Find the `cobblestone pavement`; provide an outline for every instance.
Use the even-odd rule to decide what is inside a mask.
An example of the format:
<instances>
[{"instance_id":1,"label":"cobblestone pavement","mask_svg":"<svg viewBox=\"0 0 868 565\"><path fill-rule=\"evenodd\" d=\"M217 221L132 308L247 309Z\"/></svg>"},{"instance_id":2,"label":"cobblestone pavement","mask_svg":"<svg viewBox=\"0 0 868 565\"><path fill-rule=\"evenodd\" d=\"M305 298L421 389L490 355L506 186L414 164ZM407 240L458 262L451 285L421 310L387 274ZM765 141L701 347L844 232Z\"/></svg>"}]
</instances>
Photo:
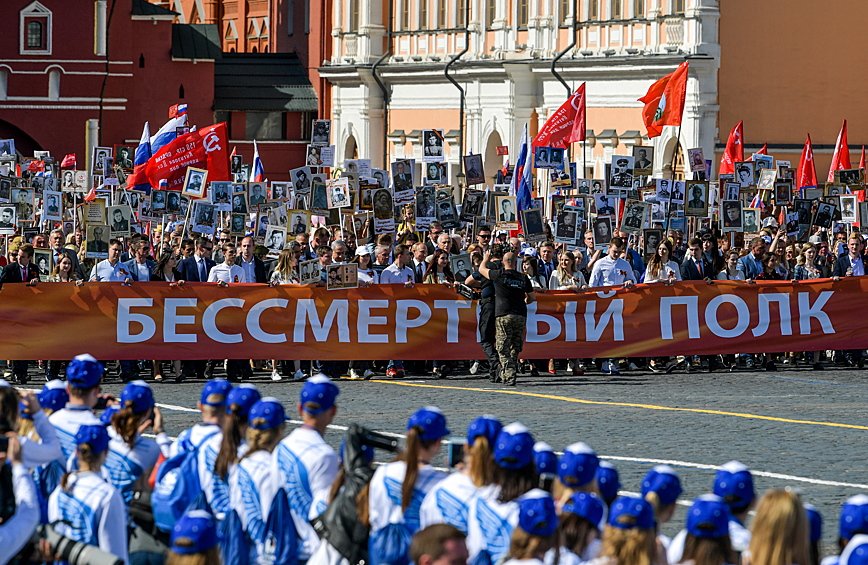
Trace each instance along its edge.
<instances>
[{"instance_id":1,"label":"cobblestone pavement","mask_svg":"<svg viewBox=\"0 0 868 565\"><path fill-rule=\"evenodd\" d=\"M678 471L685 491L681 500L686 503L711 489L715 466L737 458L754 470L757 491L786 486L803 490L805 501L816 505L824 517L824 553L832 553L841 503L851 495L868 492L866 453L868 436L868 387L864 384L865 370L829 367L824 371L779 366L778 372L678 372L668 375L636 370L612 377L593 370L581 376L568 375L562 370L536 378L520 377L516 388L506 388L469 374L465 368L440 381L430 375L410 374L403 380L342 381L335 426L357 421L373 429L402 434L408 414L422 405L437 405L444 411L454 435L463 436L470 421L483 413L493 414L506 423L519 420L529 427L536 439L548 442L558 450L573 442L584 441L619 468L623 490L637 492L642 476L654 464L664 460ZM157 398L164 407L167 431L173 436L197 420L196 414L185 410L195 409L202 381L154 384ZM285 401L291 416L302 384L288 379L272 383L267 372L256 372L252 381L263 393ZM673 536L684 522L684 505L662 532ZM104 390L117 395L123 386L116 379L108 378ZM334 445L339 444L342 431L335 429L326 438ZM41 379L34 378L32 384L41 385Z\"/></svg>"}]
</instances>

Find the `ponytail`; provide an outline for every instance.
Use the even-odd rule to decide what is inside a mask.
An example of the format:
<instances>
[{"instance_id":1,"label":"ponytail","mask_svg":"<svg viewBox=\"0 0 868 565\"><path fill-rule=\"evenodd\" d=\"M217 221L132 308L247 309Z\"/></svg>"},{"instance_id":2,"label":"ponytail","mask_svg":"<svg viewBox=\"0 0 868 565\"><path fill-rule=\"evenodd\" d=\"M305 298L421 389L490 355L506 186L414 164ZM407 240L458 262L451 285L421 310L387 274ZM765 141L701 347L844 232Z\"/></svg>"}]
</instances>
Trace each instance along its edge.
<instances>
[{"instance_id":1,"label":"ponytail","mask_svg":"<svg viewBox=\"0 0 868 565\"><path fill-rule=\"evenodd\" d=\"M86 443L78 445L78 454L79 464L84 463L88 471L94 471L98 473L97 464L99 457L106 452L94 453L90 445ZM65 492L69 492L69 476L74 473L68 472L62 476L60 484L63 491Z\"/></svg>"},{"instance_id":2,"label":"ponytail","mask_svg":"<svg viewBox=\"0 0 868 565\"><path fill-rule=\"evenodd\" d=\"M248 428L246 435L248 446L248 450L242 458L242 460L261 450L268 450L268 446L273 443L282 436L284 425L282 424L273 428L261 429ZM255 424L263 419L257 418L251 423Z\"/></svg>"},{"instance_id":3,"label":"ponytail","mask_svg":"<svg viewBox=\"0 0 868 565\"><path fill-rule=\"evenodd\" d=\"M491 483L493 479L495 463L493 457L493 452L488 442L487 436L479 435L474 440L474 445L469 449L470 463L470 476L474 485L480 488Z\"/></svg>"},{"instance_id":4,"label":"ponytail","mask_svg":"<svg viewBox=\"0 0 868 565\"><path fill-rule=\"evenodd\" d=\"M369 496L370 482L368 482L356 497L356 506L359 522L367 528L370 528L369 504Z\"/></svg>"},{"instance_id":5,"label":"ponytail","mask_svg":"<svg viewBox=\"0 0 868 565\"><path fill-rule=\"evenodd\" d=\"M111 421L114 428L130 449L134 449L137 438L141 414L136 414L133 410L133 400L127 400L123 408L114 414Z\"/></svg>"},{"instance_id":6,"label":"ponytail","mask_svg":"<svg viewBox=\"0 0 868 565\"><path fill-rule=\"evenodd\" d=\"M242 437L242 427L247 424L247 417L239 414L241 410L241 406L237 404L233 404L229 406L228 414L223 426L222 435L221 446L214 465L214 473L224 481L227 480L230 465L238 462L238 448L241 443Z\"/></svg>"},{"instance_id":7,"label":"ponytail","mask_svg":"<svg viewBox=\"0 0 868 565\"><path fill-rule=\"evenodd\" d=\"M346 477L346 471L342 465L335 479L332 484L329 495L328 500L329 503L333 501L339 492L345 481Z\"/></svg>"},{"instance_id":8,"label":"ponytail","mask_svg":"<svg viewBox=\"0 0 868 565\"><path fill-rule=\"evenodd\" d=\"M422 443L419 437L420 429L418 426L413 426L408 432L406 436L406 449L405 456L406 470L402 486L402 511L406 511L412 500L412 496L418 474L418 456Z\"/></svg>"}]
</instances>

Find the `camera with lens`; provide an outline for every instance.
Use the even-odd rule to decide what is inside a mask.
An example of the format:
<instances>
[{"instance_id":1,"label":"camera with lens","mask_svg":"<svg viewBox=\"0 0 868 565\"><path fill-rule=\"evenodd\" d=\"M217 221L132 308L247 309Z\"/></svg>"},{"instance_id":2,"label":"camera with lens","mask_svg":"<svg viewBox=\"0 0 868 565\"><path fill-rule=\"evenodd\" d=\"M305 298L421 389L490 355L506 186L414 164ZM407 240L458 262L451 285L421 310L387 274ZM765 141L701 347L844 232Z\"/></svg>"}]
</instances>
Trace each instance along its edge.
<instances>
[{"instance_id":1,"label":"camera with lens","mask_svg":"<svg viewBox=\"0 0 868 565\"><path fill-rule=\"evenodd\" d=\"M481 299L482 297L481 291L473 288L463 283L459 283L455 285L455 289L458 294L467 299L475 301Z\"/></svg>"},{"instance_id":2,"label":"camera with lens","mask_svg":"<svg viewBox=\"0 0 868 565\"><path fill-rule=\"evenodd\" d=\"M362 443L368 446L385 450L391 452L397 452L398 448L398 440L374 431L365 430L362 437Z\"/></svg>"},{"instance_id":3,"label":"camera with lens","mask_svg":"<svg viewBox=\"0 0 868 565\"><path fill-rule=\"evenodd\" d=\"M50 546L52 555L60 555L61 561L73 565L123 565L123 560L116 556L106 552L95 546L72 540L58 533L49 525L41 525L37 529L31 541L37 543L41 539L46 540Z\"/></svg>"}]
</instances>

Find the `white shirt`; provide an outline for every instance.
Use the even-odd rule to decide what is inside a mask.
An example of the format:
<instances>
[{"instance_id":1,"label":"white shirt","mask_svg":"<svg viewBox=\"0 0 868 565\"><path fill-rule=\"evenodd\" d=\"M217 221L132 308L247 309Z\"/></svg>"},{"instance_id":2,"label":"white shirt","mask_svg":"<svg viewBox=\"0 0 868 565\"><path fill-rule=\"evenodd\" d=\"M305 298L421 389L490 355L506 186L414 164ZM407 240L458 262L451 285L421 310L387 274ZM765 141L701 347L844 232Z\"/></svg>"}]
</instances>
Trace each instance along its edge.
<instances>
[{"instance_id":1,"label":"white shirt","mask_svg":"<svg viewBox=\"0 0 868 565\"><path fill-rule=\"evenodd\" d=\"M862 261L861 256L857 256L854 260L849 254L847 256L850 262L852 272L852 276L863 276L865 273L864 266Z\"/></svg>"},{"instance_id":2,"label":"white shirt","mask_svg":"<svg viewBox=\"0 0 868 565\"><path fill-rule=\"evenodd\" d=\"M149 282L151 274L149 269L147 263L142 263L134 262L137 270L138 280L141 282Z\"/></svg>"},{"instance_id":3,"label":"white shirt","mask_svg":"<svg viewBox=\"0 0 868 565\"><path fill-rule=\"evenodd\" d=\"M67 489L58 486L50 496L48 502L48 522L62 520L71 524L59 523L54 527L58 533L74 540L95 546L120 558L125 564L128 560L127 533L128 518L125 505L119 491L97 473L88 471L70 474Z\"/></svg>"},{"instance_id":4,"label":"white shirt","mask_svg":"<svg viewBox=\"0 0 868 565\"><path fill-rule=\"evenodd\" d=\"M749 548L751 537L751 532L736 520L730 519L728 525L731 546L734 552L739 553L745 552ZM680 563L683 556L684 546L687 534L687 530L683 529L672 538L667 549L667 557L669 563Z\"/></svg>"},{"instance_id":5,"label":"white shirt","mask_svg":"<svg viewBox=\"0 0 868 565\"><path fill-rule=\"evenodd\" d=\"M319 543L319 538L308 521L325 511L325 502L338 471L338 458L336 453L316 430L300 427L283 439L274 451L273 464L275 468L272 475L277 483L275 490L282 487L286 490L294 522L301 541L299 552L299 559L308 559L316 549Z\"/></svg>"},{"instance_id":6,"label":"white shirt","mask_svg":"<svg viewBox=\"0 0 868 565\"><path fill-rule=\"evenodd\" d=\"M420 529L420 510L423 499L439 482L446 478L446 474L428 465L420 465L413 492L412 499L405 513L402 509L402 487L407 465L402 461L396 461L378 467L371 480L369 488L369 508L370 534L372 539L384 528L392 524L403 524L412 535Z\"/></svg>"},{"instance_id":7,"label":"white shirt","mask_svg":"<svg viewBox=\"0 0 868 565\"><path fill-rule=\"evenodd\" d=\"M380 284L380 280L379 275L375 270L371 269L368 271L362 270L358 270L358 280L361 282L367 282L373 284Z\"/></svg>"},{"instance_id":8,"label":"white shirt","mask_svg":"<svg viewBox=\"0 0 868 565\"><path fill-rule=\"evenodd\" d=\"M216 517L222 520L226 512L230 511L230 495L228 482L229 476L227 475L226 480L215 474L215 464L221 448L223 438L222 433L218 433L205 441L199 451L198 463L201 488ZM249 448L243 439L237 450L237 456L240 460ZM228 469L228 475L232 473L236 464L231 464Z\"/></svg>"},{"instance_id":9,"label":"white shirt","mask_svg":"<svg viewBox=\"0 0 868 565\"><path fill-rule=\"evenodd\" d=\"M632 266L622 258L614 259L607 255L597 260L594 264L589 285L591 287L619 286L627 280L635 281Z\"/></svg>"},{"instance_id":10,"label":"white shirt","mask_svg":"<svg viewBox=\"0 0 868 565\"><path fill-rule=\"evenodd\" d=\"M207 282L215 282L222 281L228 283L245 283L247 280L244 269L237 265L228 265L224 262L213 267L209 274Z\"/></svg>"},{"instance_id":11,"label":"white shirt","mask_svg":"<svg viewBox=\"0 0 868 565\"><path fill-rule=\"evenodd\" d=\"M40 439L36 441L25 436L18 436L21 446L23 466L29 469L38 467L60 459L63 455L62 448L54 427L49 420L44 411L40 410L33 415L34 428Z\"/></svg>"},{"instance_id":12,"label":"white shirt","mask_svg":"<svg viewBox=\"0 0 868 565\"><path fill-rule=\"evenodd\" d=\"M255 545L255 563L271 563L265 557L265 533L269 510L278 488L273 476L272 454L264 450L259 450L240 461L229 477L230 507L236 510L241 520L244 531L248 534ZM250 558L254 557L253 550Z\"/></svg>"},{"instance_id":13,"label":"white shirt","mask_svg":"<svg viewBox=\"0 0 868 565\"><path fill-rule=\"evenodd\" d=\"M567 286L575 285L580 288L586 284L584 276L581 272L577 271L572 274L572 280L565 284L561 284L559 278L559 274L557 268L551 275L548 284L548 290L559 290L566 289Z\"/></svg>"},{"instance_id":14,"label":"white shirt","mask_svg":"<svg viewBox=\"0 0 868 565\"><path fill-rule=\"evenodd\" d=\"M8 563L24 546L28 542L40 519L40 511L36 487L34 481L27 468L22 464L15 464L12 468L13 490L15 498L16 510L12 518L0 525L0 563Z\"/></svg>"},{"instance_id":15,"label":"white shirt","mask_svg":"<svg viewBox=\"0 0 868 565\"><path fill-rule=\"evenodd\" d=\"M244 271L247 282L256 282L255 271L255 257L252 257L250 261L246 261L243 257L239 256L241 267Z\"/></svg>"},{"instance_id":16,"label":"white shirt","mask_svg":"<svg viewBox=\"0 0 868 565\"><path fill-rule=\"evenodd\" d=\"M124 441L113 427L109 427L108 431L110 436L109 453L102 468L102 474L121 494L125 504L129 504L132 499L136 480L154 466L160 454L160 449L156 442L152 439L137 437L134 448L130 449L129 445Z\"/></svg>"},{"instance_id":17,"label":"white shirt","mask_svg":"<svg viewBox=\"0 0 868 565\"><path fill-rule=\"evenodd\" d=\"M503 503L497 501L500 492L500 485L487 485L479 490L478 496L471 502L468 520L468 534L466 542L470 557L468 562L472 562L481 551L488 551L492 563L496 563L503 557L507 555L513 530L517 526L519 517L519 506L517 500Z\"/></svg>"},{"instance_id":18,"label":"white shirt","mask_svg":"<svg viewBox=\"0 0 868 565\"><path fill-rule=\"evenodd\" d=\"M75 441L75 437L81 425L98 425L102 426L103 424L88 407L81 405L67 404L66 408L54 412L49 418L49 422L54 426L56 433L62 449L62 455L59 460L62 465L66 466L66 462L76 453L77 449Z\"/></svg>"},{"instance_id":19,"label":"white shirt","mask_svg":"<svg viewBox=\"0 0 868 565\"><path fill-rule=\"evenodd\" d=\"M113 265L106 259L96 264L92 269L90 275L89 280L94 280L98 282L122 282L130 277L126 267L120 261Z\"/></svg>"},{"instance_id":20,"label":"white shirt","mask_svg":"<svg viewBox=\"0 0 868 565\"><path fill-rule=\"evenodd\" d=\"M432 524L444 523L452 525L467 534L467 520L470 502L476 495L478 491L470 476L459 471L451 474L435 486L424 498L420 510L420 525L423 529Z\"/></svg>"},{"instance_id":21,"label":"white shirt","mask_svg":"<svg viewBox=\"0 0 868 565\"><path fill-rule=\"evenodd\" d=\"M674 261L669 261L662 265L659 272L654 276L652 276L650 270L646 269L644 283L663 282L668 281L670 277L680 282L682 278L678 264Z\"/></svg>"},{"instance_id":22,"label":"white shirt","mask_svg":"<svg viewBox=\"0 0 868 565\"><path fill-rule=\"evenodd\" d=\"M415 275L412 269L408 267L399 268L394 262L385 269L383 271L380 276L380 284L403 284L415 281Z\"/></svg>"}]
</instances>

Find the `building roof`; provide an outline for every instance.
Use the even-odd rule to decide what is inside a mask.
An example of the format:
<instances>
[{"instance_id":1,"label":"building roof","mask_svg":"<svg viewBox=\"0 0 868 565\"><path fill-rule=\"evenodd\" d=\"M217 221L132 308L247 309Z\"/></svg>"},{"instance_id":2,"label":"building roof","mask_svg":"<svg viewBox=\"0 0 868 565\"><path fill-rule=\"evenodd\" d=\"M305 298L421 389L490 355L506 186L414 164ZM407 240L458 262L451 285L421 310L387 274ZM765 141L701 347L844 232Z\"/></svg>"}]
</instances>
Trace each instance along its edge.
<instances>
[{"instance_id":1,"label":"building roof","mask_svg":"<svg viewBox=\"0 0 868 565\"><path fill-rule=\"evenodd\" d=\"M214 108L218 111L316 111L318 107L317 96L310 82L305 68L294 53L223 53L223 57L215 62L215 97Z\"/></svg>"},{"instance_id":2,"label":"building roof","mask_svg":"<svg viewBox=\"0 0 868 565\"><path fill-rule=\"evenodd\" d=\"M172 33L172 58L176 60L218 60L221 56L221 44L218 26L213 24L173 24Z\"/></svg>"},{"instance_id":3,"label":"building roof","mask_svg":"<svg viewBox=\"0 0 868 565\"><path fill-rule=\"evenodd\" d=\"M178 13L173 11L151 3L145 0L132 0L132 16L139 16L164 17L171 17L173 18L179 15Z\"/></svg>"}]
</instances>

